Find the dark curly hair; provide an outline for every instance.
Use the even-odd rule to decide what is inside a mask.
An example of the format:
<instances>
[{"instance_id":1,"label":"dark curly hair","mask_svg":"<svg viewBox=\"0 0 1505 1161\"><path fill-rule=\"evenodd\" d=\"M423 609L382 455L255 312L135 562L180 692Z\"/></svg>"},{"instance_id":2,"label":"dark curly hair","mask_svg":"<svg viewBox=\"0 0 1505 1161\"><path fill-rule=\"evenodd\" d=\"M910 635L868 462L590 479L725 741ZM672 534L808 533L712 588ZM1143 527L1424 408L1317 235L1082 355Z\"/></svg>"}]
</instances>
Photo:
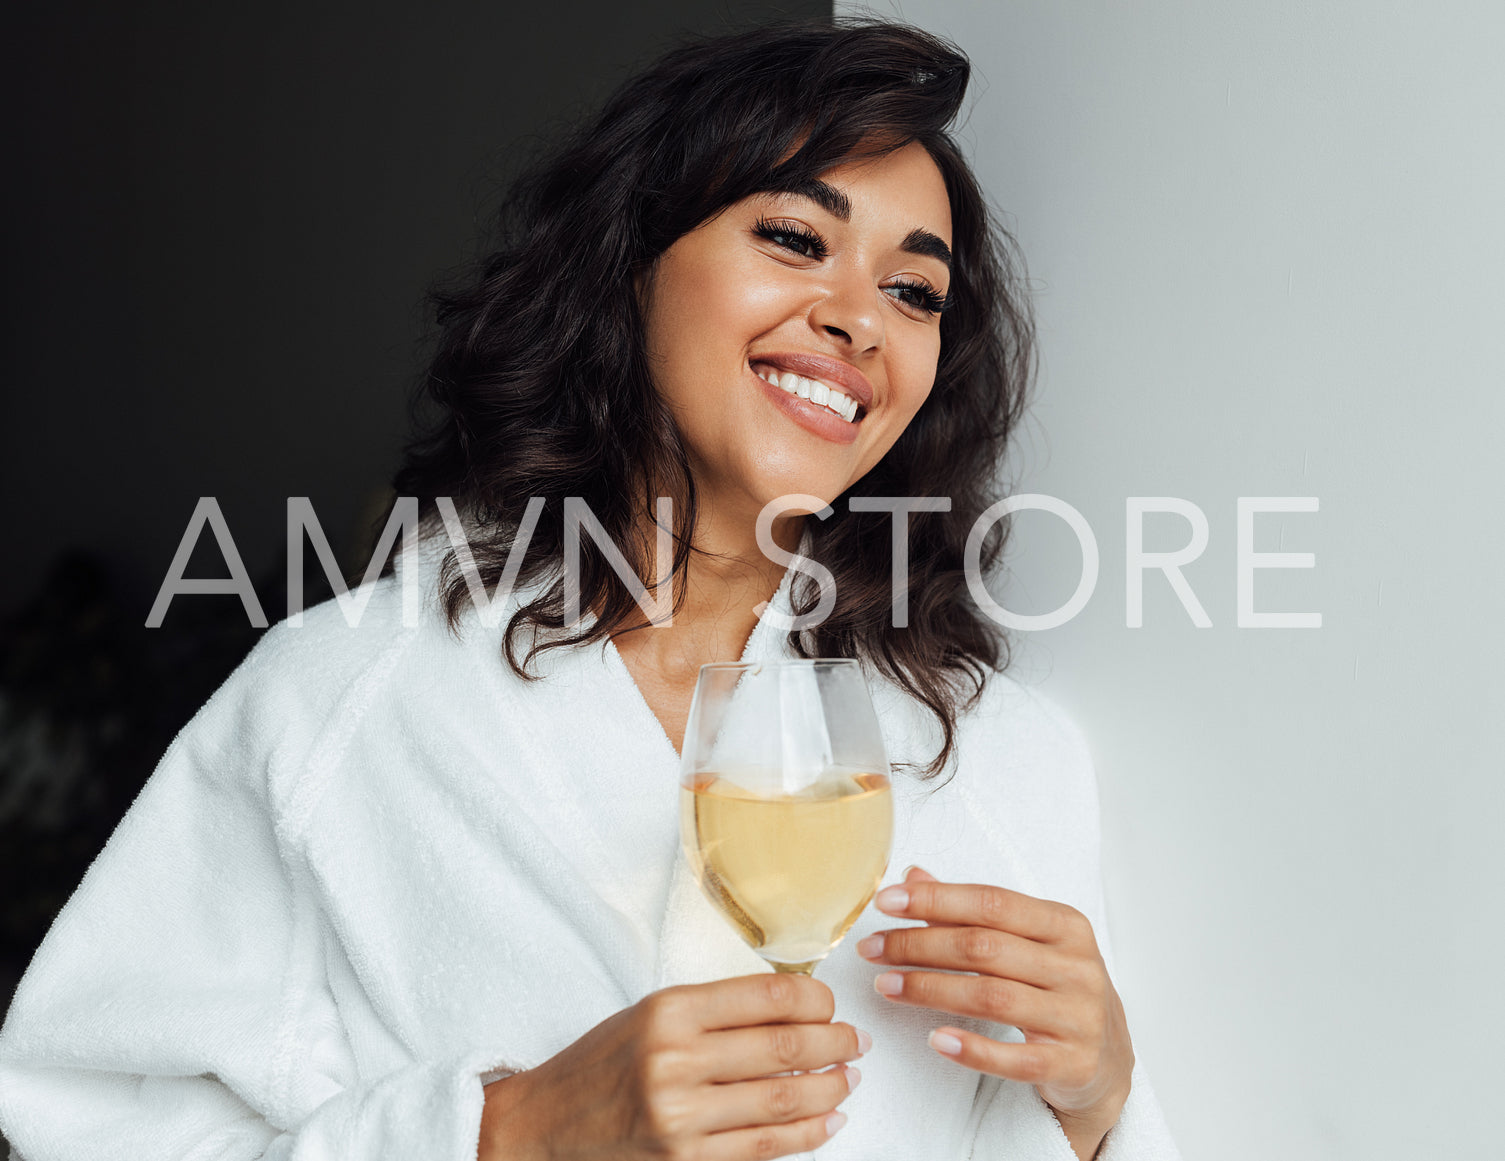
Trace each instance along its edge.
<instances>
[{"instance_id":1,"label":"dark curly hair","mask_svg":"<svg viewBox=\"0 0 1505 1161\"><path fill-rule=\"evenodd\" d=\"M924 703L939 721L944 742L926 774L940 773L954 748L956 718L1009 661L1008 638L975 608L966 588L962 554L972 524L998 496L1000 464L1034 374L1033 327L1015 243L990 217L983 194L947 129L960 110L970 66L957 47L911 26L849 17L833 22L787 22L685 44L625 83L591 122L514 185L501 210L496 247L464 281L436 292L437 346L414 403L437 411L409 446L393 485L433 520L436 497L452 497L472 523L471 552L488 590L499 579L530 496L547 497L517 583L540 586L512 617L502 640L506 661L523 678L539 650L605 641L638 620L637 603L590 537L581 538L580 601L597 615L577 625L565 624L562 497L582 497L641 578L650 576L654 497L667 487L674 503L674 576L681 581L689 563L698 506L685 449L650 377L634 280L679 238L731 204L756 193L794 189L842 162L920 142L943 175L951 204L953 267L933 392L891 450L846 496L950 496L950 512L916 514L911 531L908 628L891 625L889 514L852 512L837 498L830 519L808 521L812 553L836 578L836 605L821 626L790 634L797 656L859 657ZM451 551L440 576L450 628L458 627L470 589ZM813 610L819 595L811 578L801 573L790 595L796 614ZM983 543L982 566L996 564L1008 531L1000 522ZM535 632L521 661L518 637L529 625Z\"/></svg>"}]
</instances>

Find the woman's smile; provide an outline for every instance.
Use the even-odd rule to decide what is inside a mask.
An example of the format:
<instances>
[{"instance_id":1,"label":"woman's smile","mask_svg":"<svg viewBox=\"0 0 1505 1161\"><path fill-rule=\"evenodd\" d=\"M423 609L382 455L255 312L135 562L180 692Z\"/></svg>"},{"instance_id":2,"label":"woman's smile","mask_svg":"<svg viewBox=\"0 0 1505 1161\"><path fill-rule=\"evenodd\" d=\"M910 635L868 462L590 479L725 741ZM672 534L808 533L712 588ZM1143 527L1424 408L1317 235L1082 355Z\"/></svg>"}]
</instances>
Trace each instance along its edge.
<instances>
[{"instance_id":1,"label":"woman's smile","mask_svg":"<svg viewBox=\"0 0 1505 1161\"><path fill-rule=\"evenodd\" d=\"M822 438L843 444L855 442L858 428L872 403L873 391L865 376L854 367L833 359L810 354L780 353L759 355L750 362L749 369L765 384L765 392L777 408L803 427Z\"/></svg>"},{"instance_id":2,"label":"woman's smile","mask_svg":"<svg viewBox=\"0 0 1505 1161\"><path fill-rule=\"evenodd\" d=\"M770 383L761 376L756 376L761 388L774 407L799 426L821 438L837 444L851 444L858 438L857 424L844 418L827 406Z\"/></svg>"}]
</instances>

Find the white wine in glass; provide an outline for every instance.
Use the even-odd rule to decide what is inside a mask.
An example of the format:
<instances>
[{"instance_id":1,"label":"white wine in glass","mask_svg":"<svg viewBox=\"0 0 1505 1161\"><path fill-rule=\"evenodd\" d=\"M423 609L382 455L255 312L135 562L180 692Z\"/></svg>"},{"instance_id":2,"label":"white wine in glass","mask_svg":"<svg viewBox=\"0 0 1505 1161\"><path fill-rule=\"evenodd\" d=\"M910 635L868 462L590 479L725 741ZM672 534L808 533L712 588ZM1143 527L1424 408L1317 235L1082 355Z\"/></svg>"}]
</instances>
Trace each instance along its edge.
<instances>
[{"instance_id":1,"label":"white wine in glass","mask_svg":"<svg viewBox=\"0 0 1505 1161\"><path fill-rule=\"evenodd\" d=\"M680 792L682 842L704 894L752 948L778 971L809 973L839 943L873 895L887 867L894 825L889 770L878 721L857 661L818 659L767 663L714 664L701 667L685 735Z\"/></svg>"}]
</instances>

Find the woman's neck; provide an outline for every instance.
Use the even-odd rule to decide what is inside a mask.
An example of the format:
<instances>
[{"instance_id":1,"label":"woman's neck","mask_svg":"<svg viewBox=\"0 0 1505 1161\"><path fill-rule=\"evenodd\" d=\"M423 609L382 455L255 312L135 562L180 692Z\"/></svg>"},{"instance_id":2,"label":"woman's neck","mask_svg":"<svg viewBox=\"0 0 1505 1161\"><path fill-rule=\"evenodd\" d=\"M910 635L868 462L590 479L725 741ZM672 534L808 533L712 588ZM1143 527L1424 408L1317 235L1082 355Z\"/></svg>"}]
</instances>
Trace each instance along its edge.
<instances>
[{"instance_id":1,"label":"woman's neck","mask_svg":"<svg viewBox=\"0 0 1505 1161\"><path fill-rule=\"evenodd\" d=\"M767 558L759 548L751 524L741 533L712 518L700 520L695 533L697 552L691 553L684 578L675 578L675 596L679 603L669 625L648 626L646 617L614 638L620 650L625 646L640 664L656 671L669 681L692 680L702 663L739 660L759 617L757 608L776 594L787 568ZM803 516L792 516L775 523L772 533L776 543L790 553L797 549L803 529Z\"/></svg>"}]
</instances>

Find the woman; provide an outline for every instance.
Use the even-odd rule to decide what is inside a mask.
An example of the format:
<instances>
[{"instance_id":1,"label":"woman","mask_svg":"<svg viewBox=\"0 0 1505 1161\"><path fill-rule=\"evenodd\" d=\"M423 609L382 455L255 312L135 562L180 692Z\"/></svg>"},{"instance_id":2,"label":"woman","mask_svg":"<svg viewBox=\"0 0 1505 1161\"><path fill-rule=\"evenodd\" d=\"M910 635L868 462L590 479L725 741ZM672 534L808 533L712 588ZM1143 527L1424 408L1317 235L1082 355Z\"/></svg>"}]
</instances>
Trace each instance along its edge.
<instances>
[{"instance_id":1,"label":"woman","mask_svg":"<svg viewBox=\"0 0 1505 1161\"><path fill-rule=\"evenodd\" d=\"M997 673L1003 646L965 597L963 550L1021 407L1030 364L1028 317L970 171L945 133L967 85L965 58L905 26L854 22L770 28L685 47L629 83L577 139L516 191L499 248L469 285L441 297L441 342L425 384L439 411L396 482L424 505L423 533L393 556L391 574L362 588L359 628L334 601L272 630L176 741L32 962L0 1038L0 1126L26 1161L112 1156L263 1158L763 1158L812 1151L855 1158L1174 1157L1104 963L1093 780L1085 745L1053 708ZM897 765L895 866L914 861L813 979L772 974L702 900L677 851L675 776L693 679L702 662L799 654L862 658ZM404 593L429 598L414 618Z\"/></svg>"}]
</instances>

